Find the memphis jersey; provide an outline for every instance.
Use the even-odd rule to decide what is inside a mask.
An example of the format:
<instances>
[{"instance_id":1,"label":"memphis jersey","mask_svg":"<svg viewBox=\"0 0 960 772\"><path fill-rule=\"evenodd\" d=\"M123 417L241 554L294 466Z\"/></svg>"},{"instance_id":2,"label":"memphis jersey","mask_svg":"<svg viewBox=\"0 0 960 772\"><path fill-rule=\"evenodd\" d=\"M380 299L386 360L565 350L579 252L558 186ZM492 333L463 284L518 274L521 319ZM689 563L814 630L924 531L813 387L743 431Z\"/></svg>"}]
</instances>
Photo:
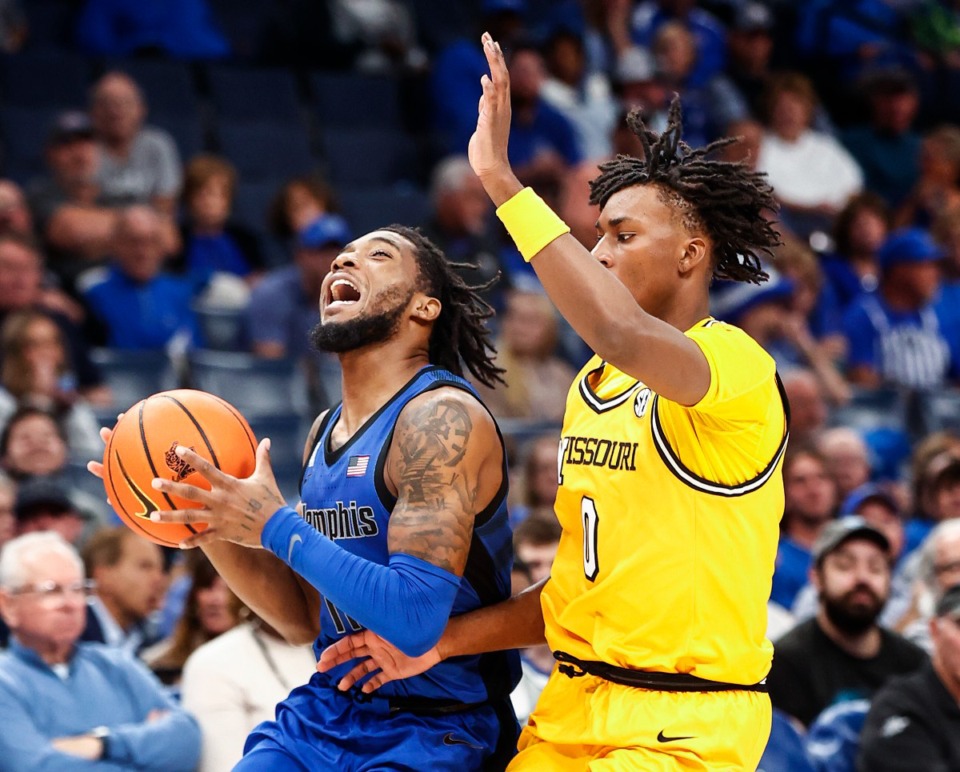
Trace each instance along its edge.
<instances>
[{"instance_id":1,"label":"memphis jersey","mask_svg":"<svg viewBox=\"0 0 960 772\"><path fill-rule=\"evenodd\" d=\"M319 426L317 441L304 468L301 490L304 518L339 546L363 558L385 565L389 560L387 535L390 515L397 501L384 484L384 468L397 418L408 402L424 392L441 387L460 388L476 396L476 392L466 381L441 368L424 367L375 414L341 448L330 450L330 434L340 415L341 405L332 408ZM512 563L512 534L508 523L506 462L503 482L492 502L476 516L469 554L451 614L456 615L509 598ZM519 660L516 652L499 652L486 655L454 658L438 664L424 674L384 685L376 694L384 697L399 696L449 700L471 703L507 696L519 679ZM313 647L317 655L338 639L363 629L346 611L321 598L320 633ZM350 669L350 662L325 675L332 686Z\"/></svg>"},{"instance_id":2,"label":"memphis jersey","mask_svg":"<svg viewBox=\"0 0 960 772\"><path fill-rule=\"evenodd\" d=\"M766 616L783 505L781 461L786 442L786 401L779 389L773 360L740 329L708 318L687 331L706 356L710 369L710 389L698 404L688 408L659 397L646 386L594 357L583 369L568 394L558 461L560 483L555 508L563 530L551 577L541 596L549 646L584 660L596 660L638 670L689 674L706 679L747 685L760 682L769 672L773 646L765 638Z\"/></svg>"}]
</instances>

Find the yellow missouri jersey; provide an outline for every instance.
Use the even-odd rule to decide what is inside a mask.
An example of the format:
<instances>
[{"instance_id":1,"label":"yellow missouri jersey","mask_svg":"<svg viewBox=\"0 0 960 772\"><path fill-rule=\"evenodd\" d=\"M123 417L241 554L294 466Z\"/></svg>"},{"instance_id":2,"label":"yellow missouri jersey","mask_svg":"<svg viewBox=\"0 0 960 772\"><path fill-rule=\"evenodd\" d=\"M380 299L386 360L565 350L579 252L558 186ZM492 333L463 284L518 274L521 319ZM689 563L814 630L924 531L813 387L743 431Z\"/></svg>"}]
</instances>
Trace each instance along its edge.
<instances>
[{"instance_id":1,"label":"yellow missouri jersey","mask_svg":"<svg viewBox=\"0 0 960 772\"><path fill-rule=\"evenodd\" d=\"M786 409L771 357L740 329L708 318L684 333L699 345L710 364L711 384L700 403L688 408L659 397L641 383L594 357L583 369L568 394L558 462L560 482L555 508L563 530L551 577L542 594L547 640L551 648L577 657L640 670L684 673L715 681L753 685L767 676L773 651L766 637L766 603L770 593L783 501L781 462L787 435Z\"/></svg>"}]
</instances>

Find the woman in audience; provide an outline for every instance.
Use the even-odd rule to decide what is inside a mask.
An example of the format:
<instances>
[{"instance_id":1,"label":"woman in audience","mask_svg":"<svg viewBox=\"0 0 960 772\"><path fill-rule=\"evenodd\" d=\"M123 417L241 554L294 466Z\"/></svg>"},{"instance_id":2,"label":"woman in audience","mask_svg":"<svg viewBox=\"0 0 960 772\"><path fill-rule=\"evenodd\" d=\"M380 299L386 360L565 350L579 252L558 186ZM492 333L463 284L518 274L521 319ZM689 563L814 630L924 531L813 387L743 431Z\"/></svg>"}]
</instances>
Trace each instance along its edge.
<instances>
[{"instance_id":1,"label":"woman in audience","mask_svg":"<svg viewBox=\"0 0 960 772\"><path fill-rule=\"evenodd\" d=\"M293 177L284 184L271 203L268 216L268 223L271 233L284 241L291 240L322 215L340 210L333 190L325 181L314 175Z\"/></svg>"},{"instance_id":2,"label":"woman in audience","mask_svg":"<svg viewBox=\"0 0 960 772\"><path fill-rule=\"evenodd\" d=\"M171 636L143 652L142 658L164 683L171 685L179 683L185 662L190 655L202 645L236 626L240 620L240 603L208 559L198 550L190 554L193 562L191 572L192 582L184 607L183 613Z\"/></svg>"},{"instance_id":3,"label":"woman in audience","mask_svg":"<svg viewBox=\"0 0 960 772\"><path fill-rule=\"evenodd\" d=\"M99 424L91 408L79 395L75 376L70 366L68 353L59 326L46 314L32 309L10 313L0 330L0 345L2 349L2 364L0 368L0 424L4 423L19 406L37 407L51 412L64 428L70 453L74 458L85 460L102 455L103 443L99 436Z\"/></svg>"},{"instance_id":4,"label":"woman in audience","mask_svg":"<svg viewBox=\"0 0 960 772\"><path fill-rule=\"evenodd\" d=\"M915 226L927 228L934 224L941 214L960 205L960 126L945 125L932 130L924 137L920 153L920 177L907 199L896 213L896 226Z\"/></svg>"},{"instance_id":5,"label":"woman in audience","mask_svg":"<svg viewBox=\"0 0 960 772\"><path fill-rule=\"evenodd\" d=\"M553 509L559 483L557 458L559 438L557 433L552 432L536 437L527 444L522 454L524 461L517 482L520 483L511 489L520 493L515 503L511 503L510 510L511 524L515 527L530 516L541 516L549 520L556 518Z\"/></svg>"}]
</instances>

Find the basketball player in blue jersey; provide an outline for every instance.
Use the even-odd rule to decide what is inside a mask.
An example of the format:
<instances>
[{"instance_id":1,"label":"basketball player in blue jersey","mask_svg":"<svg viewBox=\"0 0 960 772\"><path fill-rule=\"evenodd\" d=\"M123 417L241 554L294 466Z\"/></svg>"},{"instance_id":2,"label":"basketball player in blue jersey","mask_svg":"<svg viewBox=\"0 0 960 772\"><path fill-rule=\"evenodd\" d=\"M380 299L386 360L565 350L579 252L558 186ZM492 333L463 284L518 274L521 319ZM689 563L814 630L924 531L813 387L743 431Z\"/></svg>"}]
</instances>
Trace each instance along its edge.
<instances>
[{"instance_id":1,"label":"basketball player in blue jersey","mask_svg":"<svg viewBox=\"0 0 960 772\"><path fill-rule=\"evenodd\" d=\"M340 355L343 402L318 417L306 444L298 511L283 502L270 467L268 439L259 443L255 473L245 480L228 476L185 447L176 451L211 483L211 492L180 483L154 481L157 490L199 502L201 509L155 512L155 521L207 523L208 529L182 545L203 547L229 585L259 615L293 641L313 640L316 654L346 635L369 628L408 654L421 654L434 646L451 616L493 604L510 596L511 538L506 509L507 480L503 442L494 420L461 374L462 364L483 383L493 384L499 377L484 321L493 312L454 272L442 253L416 230L394 225L366 235L345 246L322 285L321 323L311 335L316 346ZM516 654L500 652L443 662L419 676L382 689L372 700L359 689L341 693L335 686L350 665L314 676L278 706L276 720L257 726L248 739L238 770L456 770L503 769L513 752L519 730L508 698L520 675Z\"/></svg>"}]
</instances>

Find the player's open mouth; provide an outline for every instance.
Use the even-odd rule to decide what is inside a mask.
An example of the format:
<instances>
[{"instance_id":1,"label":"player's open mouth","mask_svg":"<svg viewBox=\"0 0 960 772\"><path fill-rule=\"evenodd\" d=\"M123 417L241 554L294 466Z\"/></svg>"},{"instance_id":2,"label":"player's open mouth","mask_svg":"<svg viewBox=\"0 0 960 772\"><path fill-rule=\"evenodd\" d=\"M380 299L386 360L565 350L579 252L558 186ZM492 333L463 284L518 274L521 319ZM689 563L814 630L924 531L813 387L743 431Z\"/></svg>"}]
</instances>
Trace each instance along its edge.
<instances>
[{"instance_id":1,"label":"player's open mouth","mask_svg":"<svg viewBox=\"0 0 960 772\"><path fill-rule=\"evenodd\" d=\"M327 308L341 307L351 305L359 301L361 296L360 290L352 283L346 279L340 278L331 283L329 292L330 297Z\"/></svg>"}]
</instances>

